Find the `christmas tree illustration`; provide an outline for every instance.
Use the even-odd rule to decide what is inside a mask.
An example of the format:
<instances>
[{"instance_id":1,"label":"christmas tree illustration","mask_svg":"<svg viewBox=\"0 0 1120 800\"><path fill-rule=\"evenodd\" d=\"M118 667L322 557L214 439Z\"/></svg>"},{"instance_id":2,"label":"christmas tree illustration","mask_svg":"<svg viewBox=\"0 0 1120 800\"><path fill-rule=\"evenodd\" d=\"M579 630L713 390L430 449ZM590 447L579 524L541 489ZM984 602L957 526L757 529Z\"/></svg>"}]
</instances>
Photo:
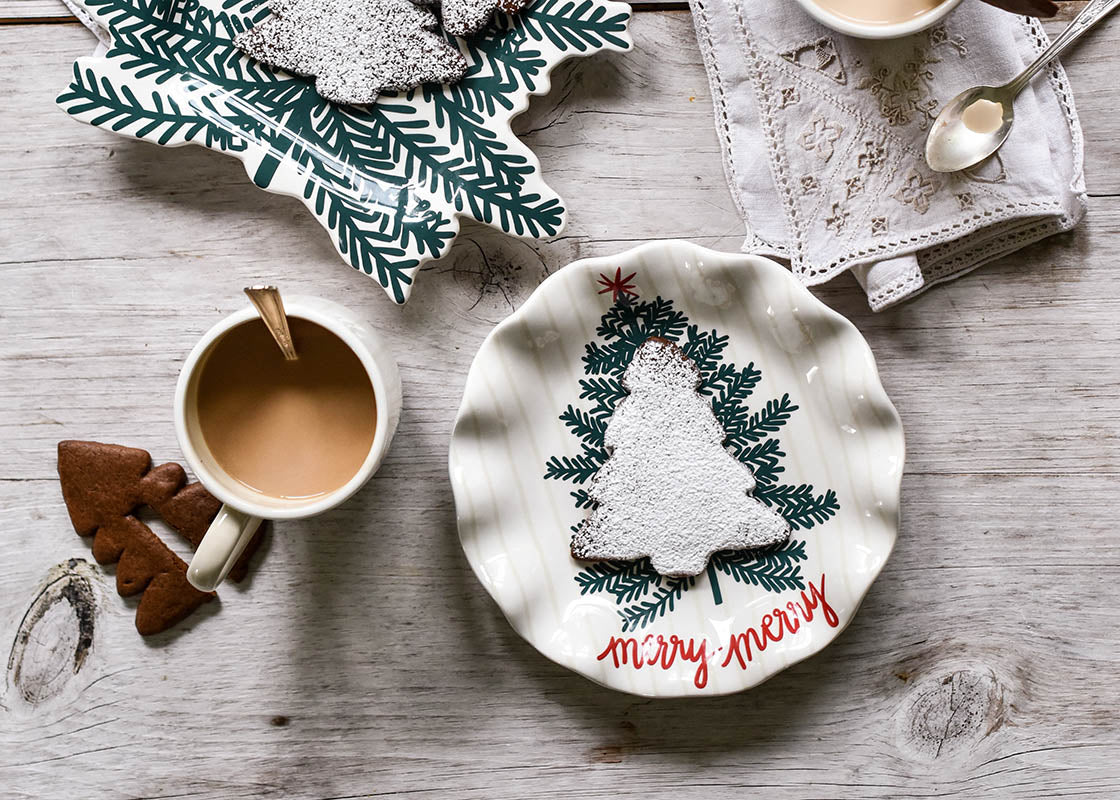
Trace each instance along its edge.
<instances>
[{"instance_id":1,"label":"christmas tree illustration","mask_svg":"<svg viewBox=\"0 0 1120 800\"><path fill-rule=\"evenodd\" d=\"M705 329L695 324L666 297L639 299L634 273L625 274L620 270L600 276L598 283L613 302L600 319L595 338L584 345L583 376L578 381L578 396L558 417L577 442L575 450L548 457L543 478L570 483L572 503L581 520L571 528L576 532L587 515L601 506L588 491L610 458L605 433L617 409L629 396L622 379L638 348L654 336L674 342L694 363L703 377L699 389L726 435L722 447L741 463L749 466L756 484L753 496L783 517L793 532L807 531L827 523L838 511L841 505L833 489L819 490L809 483L788 481L783 461L787 455L778 435L800 408L788 393L755 403L754 393L764 376L753 362L740 366L725 359L729 337L715 329ZM722 580L775 593L806 588L801 569L808 556L806 539L793 537L762 548L717 551L712 556L703 575L665 576L653 568L649 558L628 559L611 558L587 564L572 576L582 595L606 595L616 604L623 632L642 629L675 612L687 591L709 591L716 606L724 603Z\"/></svg>"},{"instance_id":2,"label":"christmas tree illustration","mask_svg":"<svg viewBox=\"0 0 1120 800\"><path fill-rule=\"evenodd\" d=\"M590 484L589 494L596 507L572 536L572 552L576 558L633 560L648 557L653 569L666 576L691 576L703 572L715 551L761 548L787 540L791 528L784 518L751 495L757 484L749 467L732 456L722 445L727 435L713 413L710 402L697 391L703 378L695 363L669 340L653 336L640 344L622 377L622 385L630 394L618 403L604 433L604 444L610 456Z\"/></svg>"}]
</instances>

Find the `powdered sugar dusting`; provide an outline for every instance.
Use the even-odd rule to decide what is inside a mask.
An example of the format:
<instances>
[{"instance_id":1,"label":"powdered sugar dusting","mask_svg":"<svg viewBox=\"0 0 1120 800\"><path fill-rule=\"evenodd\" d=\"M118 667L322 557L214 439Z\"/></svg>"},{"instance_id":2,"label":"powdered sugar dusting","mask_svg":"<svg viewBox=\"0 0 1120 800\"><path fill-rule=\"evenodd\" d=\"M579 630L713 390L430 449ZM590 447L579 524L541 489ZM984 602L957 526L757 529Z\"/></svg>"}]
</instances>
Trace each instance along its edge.
<instances>
[{"instance_id":1,"label":"powdered sugar dusting","mask_svg":"<svg viewBox=\"0 0 1120 800\"><path fill-rule=\"evenodd\" d=\"M424 5L439 5L442 27L447 33L457 36L467 36L481 30L490 20L495 10L500 10L509 14L515 13L528 4L529 0L413 0Z\"/></svg>"},{"instance_id":2,"label":"powdered sugar dusting","mask_svg":"<svg viewBox=\"0 0 1120 800\"><path fill-rule=\"evenodd\" d=\"M786 540L791 530L783 517L752 496L756 483L748 466L738 461L722 446L726 436L709 403L697 390L702 378L698 367L673 342L653 337L639 346L621 381L630 394L619 402L606 428L604 442L610 456L592 481L588 492L598 504L572 537L572 555L581 559L635 560L648 556L654 569L667 576L697 575L704 570L712 552L758 548Z\"/></svg>"},{"instance_id":3,"label":"powdered sugar dusting","mask_svg":"<svg viewBox=\"0 0 1120 800\"><path fill-rule=\"evenodd\" d=\"M245 53L265 63L296 74L316 77L316 89L322 97L339 103L372 104L382 91L407 89L425 83L449 83L459 80L468 68L460 51L436 31L437 21L431 11L406 0L272 0L269 16L252 28L235 37L234 42Z\"/></svg>"}]
</instances>

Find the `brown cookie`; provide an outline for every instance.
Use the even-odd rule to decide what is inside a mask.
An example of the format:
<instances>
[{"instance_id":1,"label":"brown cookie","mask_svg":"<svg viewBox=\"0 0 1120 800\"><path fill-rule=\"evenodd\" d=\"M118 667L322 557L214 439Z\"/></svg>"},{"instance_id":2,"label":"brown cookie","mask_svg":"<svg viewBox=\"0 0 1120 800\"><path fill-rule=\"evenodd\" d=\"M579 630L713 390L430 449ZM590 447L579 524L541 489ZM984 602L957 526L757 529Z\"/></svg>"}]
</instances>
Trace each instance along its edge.
<instances>
[{"instance_id":1,"label":"brown cookie","mask_svg":"<svg viewBox=\"0 0 1120 800\"><path fill-rule=\"evenodd\" d=\"M178 464L168 463L152 469L150 455L144 450L94 442L64 441L58 444L58 466L63 496L76 531L83 536L94 535L98 527L109 521L131 514L136 507L145 504L155 507L172 497L186 481L185 471Z\"/></svg>"},{"instance_id":2,"label":"brown cookie","mask_svg":"<svg viewBox=\"0 0 1120 800\"><path fill-rule=\"evenodd\" d=\"M191 483L181 489L170 498L154 508L167 523L188 541L193 551L197 549L222 504L199 483ZM228 579L240 583L247 575L250 560L262 542L268 523L264 520L228 574Z\"/></svg>"},{"instance_id":3,"label":"brown cookie","mask_svg":"<svg viewBox=\"0 0 1120 800\"><path fill-rule=\"evenodd\" d=\"M438 6L442 26L445 32L454 36L464 37L469 36L485 28L490 22L495 11L499 10L510 15L516 14L528 4L530 0L412 0L421 5Z\"/></svg>"},{"instance_id":4,"label":"brown cookie","mask_svg":"<svg viewBox=\"0 0 1120 800\"><path fill-rule=\"evenodd\" d=\"M92 442L64 441L58 445L58 467L62 491L74 528L82 536L93 536L92 553L100 564L117 562L117 588L122 597L143 593L136 615L137 630L144 635L160 632L176 624L216 595L198 591L186 580L186 564L160 540L150 528L132 514L143 504L152 508L196 549L221 504L198 483L187 485L184 468L171 462L152 469L150 455L141 449ZM248 561L263 539L263 524L231 571L230 578L238 582L247 575Z\"/></svg>"},{"instance_id":5,"label":"brown cookie","mask_svg":"<svg viewBox=\"0 0 1120 800\"><path fill-rule=\"evenodd\" d=\"M135 618L136 629L143 635L158 633L172 626L217 595L198 591L186 580L186 564L155 535L149 527L132 515L137 506L163 504L173 496L186 481L185 471L178 465L168 463L152 470L150 455L144 450L90 442L64 441L58 445L58 468L63 497L77 534L93 537L92 552L98 563L117 563L117 590L123 597L143 593Z\"/></svg>"},{"instance_id":6,"label":"brown cookie","mask_svg":"<svg viewBox=\"0 0 1120 800\"><path fill-rule=\"evenodd\" d=\"M98 556L97 544L104 539L104 532L108 530L120 535L126 542L117 561L117 590L123 597L142 593L135 617L136 628L143 636L158 633L171 627L187 617L197 608L215 597L215 593L203 593L191 586L186 578L186 564L157 537L148 526L134 517L128 516L109 526L101 528L94 540L94 555L100 563L107 563Z\"/></svg>"},{"instance_id":7,"label":"brown cookie","mask_svg":"<svg viewBox=\"0 0 1120 800\"><path fill-rule=\"evenodd\" d=\"M167 523L190 543L192 549L197 549L211 522L221 508L221 502L207 491L200 483L191 483L181 488L169 498L153 507Z\"/></svg>"}]
</instances>

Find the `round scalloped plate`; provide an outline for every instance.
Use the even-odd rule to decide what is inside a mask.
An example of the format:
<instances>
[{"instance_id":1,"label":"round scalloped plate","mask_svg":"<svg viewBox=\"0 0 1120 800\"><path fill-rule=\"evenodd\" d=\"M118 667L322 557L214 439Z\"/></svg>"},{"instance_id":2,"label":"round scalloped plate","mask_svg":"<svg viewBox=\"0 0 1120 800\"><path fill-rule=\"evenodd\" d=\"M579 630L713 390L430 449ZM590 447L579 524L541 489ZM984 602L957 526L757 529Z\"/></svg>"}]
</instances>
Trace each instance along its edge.
<instances>
[{"instance_id":1,"label":"round scalloped plate","mask_svg":"<svg viewBox=\"0 0 1120 800\"><path fill-rule=\"evenodd\" d=\"M550 659L612 689L650 697L717 695L745 690L827 646L849 622L892 550L897 535L904 443L900 419L881 386L872 354L855 326L817 300L782 267L761 257L717 253L681 241L647 244L614 257L581 260L548 277L523 306L490 332L471 366L448 458L462 546L476 574L518 633ZM794 528L790 542L763 552L717 554L706 572L689 581L661 578L641 562L586 564L569 555L569 532L587 513L583 491L604 457L600 434L621 391L616 381L634 345L654 333L673 337L702 365L705 391L729 435L725 446L756 471L756 496L780 510Z\"/></svg>"}]
</instances>

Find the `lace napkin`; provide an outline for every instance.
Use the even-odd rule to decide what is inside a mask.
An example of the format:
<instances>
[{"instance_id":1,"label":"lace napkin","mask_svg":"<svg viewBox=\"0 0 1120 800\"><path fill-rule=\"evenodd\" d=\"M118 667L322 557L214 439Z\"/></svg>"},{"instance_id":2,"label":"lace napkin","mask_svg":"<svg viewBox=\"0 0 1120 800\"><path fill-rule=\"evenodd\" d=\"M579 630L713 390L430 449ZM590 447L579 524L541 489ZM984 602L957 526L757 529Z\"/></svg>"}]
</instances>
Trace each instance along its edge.
<instances>
[{"instance_id":1,"label":"lace napkin","mask_svg":"<svg viewBox=\"0 0 1120 800\"><path fill-rule=\"evenodd\" d=\"M1081 132L1065 73L1058 64L1035 81L1015 103L1016 123L1010 138L996 156L972 170L947 176L930 171L923 158L925 136L942 103L971 85L999 83L1015 75L1049 43L1038 21L1006 14L976 0L967 0L939 26L899 41L868 41L850 38L818 25L792 0L690 0L698 37L709 73L728 182L749 231L742 249L786 259L797 276L808 285L820 284L849 269L860 282L877 311L1033 242L1075 226L1085 211Z\"/></svg>"}]
</instances>

